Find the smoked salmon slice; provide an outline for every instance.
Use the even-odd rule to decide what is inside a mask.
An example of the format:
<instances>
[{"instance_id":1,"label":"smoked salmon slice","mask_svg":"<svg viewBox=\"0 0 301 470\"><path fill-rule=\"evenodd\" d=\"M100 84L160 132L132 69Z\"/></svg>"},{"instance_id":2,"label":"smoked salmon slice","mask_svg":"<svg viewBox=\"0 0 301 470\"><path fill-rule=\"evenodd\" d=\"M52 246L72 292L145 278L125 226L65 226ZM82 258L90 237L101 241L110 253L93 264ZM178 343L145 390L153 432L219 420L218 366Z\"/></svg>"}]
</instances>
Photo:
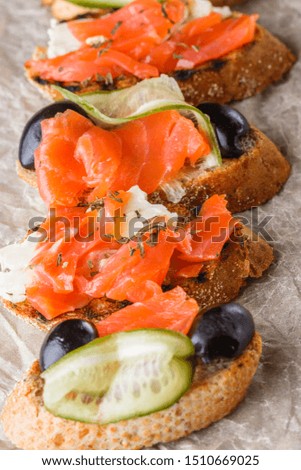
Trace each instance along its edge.
<instances>
[{"instance_id":1,"label":"smoked salmon slice","mask_svg":"<svg viewBox=\"0 0 301 470\"><path fill-rule=\"evenodd\" d=\"M76 160L84 166L86 176L81 177L88 187L93 188L97 187L102 195L106 193L110 188L116 176L116 172L121 163L122 153L122 143L117 134L100 128L94 125L78 139L74 155Z\"/></svg>"},{"instance_id":2,"label":"smoked salmon slice","mask_svg":"<svg viewBox=\"0 0 301 470\"><path fill-rule=\"evenodd\" d=\"M26 297L29 303L48 320L55 318L64 313L73 311L76 309L81 308L87 305L91 299L85 294L79 293L74 289L72 292L64 294L60 293L55 293L50 285L40 284L29 286L26 291Z\"/></svg>"},{"instance_id":3,"label":"smoked salmon slice","mask_svg":"<svg viewBox=\"0 0 301 470\"><path fill-rule=\"evenodd\" d=\"M186 69L191 69L203 64L211 60L217 59L253 41L255 33L256 22L258 15L242 15L237 18L230 18L219 22L215 16L212 26L204 30L198 28L198 23L202 23L203 18L192 20L192 24L188 23L175 36L155 47L150 51L147 62L157 67L160 73L168 73L175 70Z\"/></svg>"},{"instance_id":4,"label":"smoked salmon slice","mask_svg":"<svg viewBox=\"0 0 301 470\"><path fill-rule=\"evenodd\" d=\"M139 119L124 125L115 131L116 135L122 140L122 158L121 163L115 175L115 179L111 188L113 190L127 190L131 187L138 184L141 171L145 163L151 142L149 142L144 119ZM144 189L140 186L143 191Z\"/></svg>"},{"instance_id":5,"label":"smoked salmon slice","mask_svg":"<svg viewBox=\"0 0 301 470\"><path fill-rule=\"evenodd\" d=\"M35 164L40 194L47 206L76 206L85 194L89 201L104 197L108 191L129 190L132 186L137 185L148 194L156 190L162 183L172 180L183 166L188 164L192 165L210 153L210 145L205 135L191 121L174 110L164 111L131 121L116 129L108 131L95 126L91 121L73 111L69 110L43 122L41 143L35 154Z\"/></svg>"},{"instance_id":6,"label":"smoked salmon slice","mask_svg":"<svg viewBox=\"0 0 301 470\"><path fill-rule=\"evenodd\" d=\"M227 19L214 26L211 31L204 32L198 35L195 42L197 48L191 48L186 50L182 53L183 57L179 59L175 68L177 70L187 68L192 68L211 60L219 58L249 43L254 39L256 24L256 20L258 19L258 15L243 15L239 17Z\"/></svg>"},{"instance_id":7,"label":"smoked salmon slice","mask_svg":"<svg viewBox=\"0 0 301 470\"><path fill-rule=\"evenodd\" d=\"M162 292L144 301L135 303L120 310L115 312L105 319L96 325L100 337L108 335L116 332L133 330L143 328L160 328L173 330L186 334L189 332L193 322L199 311L197 303L194 299L188 297L182 288L178 286L170 291L163 293Z\"/></svg>"},{"instance_id":8,"label":"smoked salmon slice","mask_svg":"<svg viewBox=\"0 0 301 470\"><path fill-rule=\"evenodd\" d=\"M227 203L224 195L214 195L205 201L197 218L186 227L190 250L176 250L171 257L170 266L168 275L170 279L197 277L201 271L205 262L213 260L218 260L224 245L228 241L236 222L232 215L226 207Z\"/></svg>"},{"instance_id":9,"label":"smoked salmon slice","mask_svg":"<svg viewBox=\"0 0 301 470\"><path fill-rule=\"evenodd\" d=\"M185 227L184 232L180 237L178 232L166 227L151 229L133 239L116 239L116 234L109 224L111 233L108 233L104 216L106 211L112 225L116 219L116 212L123 214L131 196L129 192L120 191L116 194L109 195L105 200L103 208L86 211L86 208L58 208L56 220L47 219L40 227L40 233L46 235L44 241L38 244L30 264L33 275L31 282L27 289L27 300L43 315L49 319L88 304L91 299L105 297L115 300L137 302L146 302L161 293L161 285L165 282L181 277L196 277L206 262L217 259L224 245L228 240L235 223L226 207L226 202L224 196L213 196L206 201L197 220ZM53 230L52 226L55 221L58 226Z\"/></svg>"},{"instance_id":10,"label":"smoked salmon slice","mask_svg":"<svg viewBox=\"0 0 301 470\"><path fill-rule=\"evenodd\" d=\"M158 114L150 115L143 119L147 130L148 152L146 160L143 166L137 183L142 189L148 193L155 191L161 183L168 181L174 178L188 159L193 166L196 161L210 152L210 147L208 142L205 137L196 129L192 121L182 116L176 111L165 111Z\"/></svg>"},{"instance_id":11,"label":"smoked salmon slice","mask_svg":"<svg viewBox=\"0 0 301 470\"><path fill-rule=\"evenodd\" d=\"M155 66L139 62L129 55L113 49L99 51L95 48L90 46L84 46L78 50L52 59L45 59L37 61L33 60L28 61L26 66L29 66L38 75L43 79L47 80L64 81L74 81L81 82L92 79L97 79L100 77L107 77L109 73L113 79L124 73L131 74L141 79L156 77L160 74Z\"/></svg>"},{"instance_id":12,"label":"smoked salmon slice","mask_svg":"<svg viewBox=\"0 0 301 470\"><path fill-rule=\"evenodd\" d=\"M76 39L83 43L89 38L101 35L109 39L117 39L127 37L144 30L154 33L159 37L164 38L168 33L168 29L175 23L177 23L183 19L185 7L183 3L179 0L170 0L161 4L155 0L139 0L133 2L114 12L101 18L92 20L78 21L77 20L68 22L68 27Z\"/></svg>"},{"instance_id":13,"label":"smoked salmon slice","mask_svg":"<svg viewBox=\"0 0 301 470\"><path fill-rule=\"evenodd\" d=\"M160 43L168 34L174 23L183 20L185 5L179 0L168 0L163 6L155 0L138 0L121 9L100 19L83 21L72 21L67 25L73 36L81 42L82 46L77 50L61 56L37 61L31 60L26 63L34 72L39 74L41 78L48 80L67 81L83 81L89 79L95 79L99 76L105 77L109 74L114 78L124 73L133 75L141 79L159 76L157 68L138 61L144 59L155 45ZM103 38L98 47L86 45L87 38L96 38L101 36Z\"/></svg>"},{"instance_id":14,"label":"smoked salmon slice","mask_svg":"<svg viewBox=\"0 0 301 470\"><path fill-rule=\"evenodd\" d=\"M214 195L205 201L200 211L199 216L191 225L190 232L192 236L191 241L191 249L190 253L183 253L179 255L181 259L192 262L200 262L217 259L220 255L222 249L224 245L229 238L236 222L232 215L226 207L228 205L224 195Z\"/></svg>"},{"instance_id":15,"label":"smoked salmon slice","mask_svg":"<svg viewBox=\"0 0 301 470\"><path fill-rule=\"evenodd\" d=\"M41 196L47 206L77 206L81 193L85 187L85 182L82 178L86 175L84 166L82 162L77 160L74 156L77 143L80 136L93 127L92 122L88 119L72 110L68 110L63 113L58 115L54 118L47 119L41 122L42 136L41 142L35 153L35 166L39 190Z\"/></svg>"},{"instance_id":16,"label":"smoked salmon slice","mask_svg":"<svg viewBox=\"0 0 301 470\"><path fill-rule=\"evenodd\" d=\"M137 0L102 18L87 20L77 20L66 23L70 33L78 40L79 48L70 52L53 58L27 61L25 66L31 69L31 75L40 77L45 80L63 82L82 82L86 80L113 79L122 75L133 75L140 79L155 77L162 73L169 73L176 70L191 69L211 60L219 58L249 43L254 40L257 15L241 15L224 19L220 13L213 12L207 16L193 19L185 22L185 2L178 0L168 0L162 3L155 0Z\"/></svg>"},{"instance_id":17,"label":"smoked salmon slice","mask_svg":"<svg viewBox=\"0 0 301 470\"><path fill-rule=\"evenodd\" d=\"M112 256L108 260L99 273L95 275L92 279L79 279L80 288L91 297L99 298L105 295L110 298L116 300L124 300L128 299L132 302L136 302L135 292L144 285L146 281L150 280L155 282L160 285L162 284L168 271L171 256L177 246L166 238L171 237L174 235L166 231L159 234L158 241L155 246L151 246L143 242L138 243L133 241L124 245Z\"/></svg>"}]
</instances>

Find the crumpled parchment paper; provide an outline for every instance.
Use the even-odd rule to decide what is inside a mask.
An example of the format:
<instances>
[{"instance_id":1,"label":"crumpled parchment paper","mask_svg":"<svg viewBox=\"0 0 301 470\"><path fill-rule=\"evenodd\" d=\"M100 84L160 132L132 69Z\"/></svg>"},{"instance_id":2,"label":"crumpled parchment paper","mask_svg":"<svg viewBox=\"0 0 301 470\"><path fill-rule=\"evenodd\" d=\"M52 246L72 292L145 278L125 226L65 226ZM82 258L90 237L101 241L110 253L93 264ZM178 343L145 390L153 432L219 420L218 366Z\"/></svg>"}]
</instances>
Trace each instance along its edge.
<instances>
[{"instance_id":1,"label":"crumpled parchment paper","mask_svg":"<svg viewBox=\"0 0 301 470\"><path fill-rule=\"evenodd\" d=\"M257 328L263 336L264 344L261 364L246 399L234 413L207 429L168 445L160 445L156 448L181 449L301 449L301 242L300 238L301 222L301 65L299 61L283 83L271 87L263 94L236 105L248 119L268 135L281 149L293 165L292 174L283 191L258 211L259 225L266 215L273 216L266 228L274 241L276 261L267 274L260 280L250 283L238 300L254 314ZM1 53L0 58L0 138L1 246L21 239L25 235L29 217L43 213L43 206L36 192L17 178L15 166L19 138L26 121L47 102L24 78L22 64L31 54L35 44L45 45L50 15L47 9L41 7L39 0L16 0L1 3L0 28ZM15 384L38 354L44 334L11 315L1 306L0 323L0 409ZM247 12L260 12L260 22L283 40L298 54L301 48L301 0L252 0L241 8ZM0 428L0 449L13 449Z\"/></svg>"}]
</instances>

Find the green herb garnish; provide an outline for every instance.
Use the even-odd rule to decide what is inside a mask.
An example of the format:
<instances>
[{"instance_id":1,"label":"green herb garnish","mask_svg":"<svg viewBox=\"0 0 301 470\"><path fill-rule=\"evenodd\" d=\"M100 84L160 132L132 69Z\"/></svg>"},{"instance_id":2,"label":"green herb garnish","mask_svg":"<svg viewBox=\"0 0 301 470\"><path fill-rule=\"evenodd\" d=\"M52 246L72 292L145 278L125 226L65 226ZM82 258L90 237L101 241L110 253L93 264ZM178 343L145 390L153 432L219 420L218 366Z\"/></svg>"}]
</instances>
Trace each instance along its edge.
<instances>
[{"instance_id":1,"label":"green herb garnish","mask_svg":"<svg viewBox=\"0 0 301 470\"><path fill-rule=\"evenodd\" d=\"M120 203L123 203L123 200L122 199L117 196L119 196L119 192L117 191L110 192L112 191L108 192L108 197L109 197L114 200Z\"/></svg>"},{"instance_id":2,"label":"green herb garnish","mask_svg":"<svg viewBox=\"0 0 301 470\"><path fill-rule=\"evenodd\" d=\"M181 42L176 44L178 45L177 46L186 48L190 47L185 43Z\"/></svg>"},{"instance_id":3,"label":"green herb garnish","mask_svg":"<svg viewBox=\"0 0 301 470\"><path fill-rule=\"evenodd\" d=\"M104 49L100 49L97 54L98 57L100 57L104 54L110 50L107 48L102 48Z\"/></svg>"},{"instance_id":4,"label":"green herb garnish","mask_svg":"<svg viewBox=\"0 0 301 470\"><path fill-rule=\"evenodd\" d=\"M112 30L111 31L111 35L115 35L115 34L122 24L123 23L122 21L118 21L114 26Z\"/></svg>"},{"instance_id":5,"label":"green herb garnish","mask_svg":"<svg viewBox=\"0 0 301 470\"><path fill-rule=\"evenodd\" d=\"M166 9L165 5L163 3L161 6L161 10L164 17L169 19Z\"/></svg>"},{"instance_id":6,"label":"green herb garnish","mask_svg":"<svg viewBox=\"0 0 301 470\"><path fill-rule=\"evenodd\" d=\"M91 271L90 274L91 277L93 277L98 274L100 273L97 271Z\"/></svg>"},{"instance_id":7,"label":"green herb garnish","mask_svg":"<svg viewBox=\"0 0 301 470\"><path fill-rule=\"evenodd\" d=\"M136 249L132 247L129 247L130 256L133 256L136 251Z\"/></svg>"},{"instance_id":8,"label":"green herb garnish","mask_svg":"<svg viewBox=\"0 0 301 470\"><path fill-rule=\"evenodd\" d=\"M183 59L183 56L181 54L173 53L173 58L175 59L179 59L177 60Z\"/></svg>"},{"instance_id":9,"label":"green herb garnish","mask_svg":"<svg viewBox=\"0 0 301 470\"><path fill-rule=\"evenodd\" d=\"M144 257L145 255L145 249L142 241L141 240L137 242L137 245L140 252L141 257Z\"/></svg>"}]
</instances>

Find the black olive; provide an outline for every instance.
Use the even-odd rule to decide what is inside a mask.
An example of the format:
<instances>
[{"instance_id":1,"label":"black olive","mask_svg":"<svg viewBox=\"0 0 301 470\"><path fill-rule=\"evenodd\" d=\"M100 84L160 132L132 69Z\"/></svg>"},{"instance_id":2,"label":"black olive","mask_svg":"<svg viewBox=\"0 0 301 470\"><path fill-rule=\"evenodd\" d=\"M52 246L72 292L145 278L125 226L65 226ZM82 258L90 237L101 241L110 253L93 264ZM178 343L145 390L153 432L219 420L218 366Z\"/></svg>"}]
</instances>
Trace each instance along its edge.
<instances>
[{"instance_id":1,"label":"black olive","mask_svg":"<svg viewBox=\"0 0 301 470\"><path fill-rule=\"evenodd\" d=\"M196 72L196 70L194 69L187 69L183 70L178 70L174 72L173 77L177 80L185 81L192 77Z\"/></svg>"},{"instance_id":2,"label":"black olive","mask_svg":"<svg viewBox=\"0 0 301 470\"><path fill-rule=\"evenodd\" d=\"M209 310L202 316L196 319L189 335L195 347L195 353L206 363L217 357L224 357L231 358L239 356L244 350L251 340L254 334L255 330L254 322L252 316L248 310L239 304L232 302Z\"/></svg>"},{"instance_id":3,"label":"black olive","mask_svg":"<svg viewBox=\"0 0 301 470\"><path fill-rule=\"evenodd\" d=\"M40 143L41 139L41 122L42 120L54 117L57 113L61 113L69 109L71 109L88 118L89 118L88 114L78 105L70 101L59 101L43 108L33 115L24 128L20 141L19 148L19 160L23 168L34 170L34 152Z\"/></svg>"},{"instance_id":4,"label":"black olive","mask_svg":"<svg viewBox=\"0 0 301 470\"><path fill-rule=\"evenodd\" d=\"M229 106L216 103L201 103L198 107L202 112L208 115L215 129L222 157L225 158L239 158L244 152L241 143L242 137L246 136L250 129L248 122L244 116L238 111Z\"/></svg>"},{"instance_id":5,"label":"black olive","mask_svg":"<svg viewBox=\"0 0 301 470\"><path fill-rule=\"evenodd\" d=\"M42 344L40 352L40 365L42 370L46 369L65 355L71 351L84 345L90 342L98 337L98 333L96 327L91 323L87 321L78 319L70 319L62 322L55 326L47 335Z\"/></svg>"}]
</instances>

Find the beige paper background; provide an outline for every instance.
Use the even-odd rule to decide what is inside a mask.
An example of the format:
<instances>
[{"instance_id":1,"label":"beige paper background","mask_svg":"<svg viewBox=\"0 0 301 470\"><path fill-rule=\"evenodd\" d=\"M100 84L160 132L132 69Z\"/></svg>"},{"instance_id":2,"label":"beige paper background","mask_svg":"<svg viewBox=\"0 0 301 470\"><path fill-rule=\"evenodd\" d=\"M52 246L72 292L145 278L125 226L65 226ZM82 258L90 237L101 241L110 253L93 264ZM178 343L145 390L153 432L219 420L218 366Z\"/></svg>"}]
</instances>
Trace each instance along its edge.
<instances>
[{"instance_id":1,"label":"beige paper background","mask_svg":"<svg viewBox=\"0 0 301 470\"><path fill-rule=\"evenodd\" d=\"M264 344L262 362L245 401L234 413L208 429L166 446L156 446L160 448L185 449L301 449L301 236L301 66L299 61L286 81L270 88L264 93L236 106L245 113L249 120L265 132L281 149L293 165L292 174L283 191L260 210L259 216L261 220L266 215L273 215L268 227L274 239L276 261L264 278L249 285L238 300L253 312L258 330L262 333ZM0 31L0 191L1 195L0 242L1 246L21 239L24 235L29 218L43 211L43 207L35 191L17 178L15 166L19 138L23 128L30 116L48 102L24 79L22 64L30 55L35 44L45 44L50 13L39 6L39 0L1 0ZM0 409L7 395L37 355L44 335L40 332L13 317L1 306L0 321ZM252 0L241 9L248 12L259 12L261 16L260 22L281 38L298 54L301 48L301 0ZM0 428L0 449L13 449Z\"/></svg>"}]
</instances>

